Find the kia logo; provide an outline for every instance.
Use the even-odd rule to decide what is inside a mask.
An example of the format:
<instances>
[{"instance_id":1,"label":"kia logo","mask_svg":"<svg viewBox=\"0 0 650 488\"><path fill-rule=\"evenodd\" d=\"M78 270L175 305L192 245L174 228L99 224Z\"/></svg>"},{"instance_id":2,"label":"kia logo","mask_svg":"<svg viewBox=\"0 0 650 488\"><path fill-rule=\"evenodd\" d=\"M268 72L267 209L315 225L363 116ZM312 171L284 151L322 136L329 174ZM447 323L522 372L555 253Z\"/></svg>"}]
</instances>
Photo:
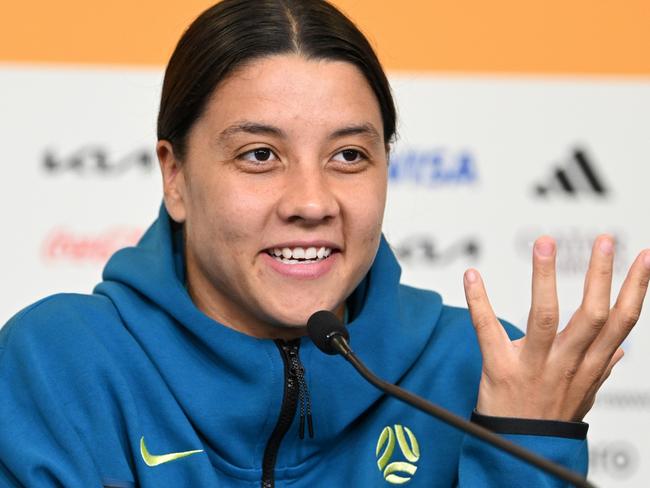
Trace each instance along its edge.
<instances>
[{"instance_id":1,"label":"kia logo","mask_svg":"<svg viewBox=\"0 0 650 488\"><path fill-rule=\"evenodd\" d=\"M130 170L136 170L150 172L154 169L154 157L151 151L143 148L139 148L115 157L107 148L100 145L87 145L67 154L60 154L53 150L46 150L42 158L42 168L49 174L54 175L71 172L81 175L116 175L124 173Z\"/></svg>"}]
</instances>

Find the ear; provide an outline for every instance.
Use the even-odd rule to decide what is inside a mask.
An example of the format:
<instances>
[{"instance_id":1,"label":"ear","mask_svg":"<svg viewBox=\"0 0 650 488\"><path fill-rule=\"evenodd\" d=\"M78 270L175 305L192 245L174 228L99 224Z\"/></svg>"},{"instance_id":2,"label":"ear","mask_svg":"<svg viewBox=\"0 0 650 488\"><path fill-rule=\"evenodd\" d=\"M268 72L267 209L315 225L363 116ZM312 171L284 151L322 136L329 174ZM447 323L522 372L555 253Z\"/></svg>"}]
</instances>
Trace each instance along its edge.
<instances>
[{"instance_id":1,"label":"ear","mask_svg":"<svg viewBox=\"0 0 650 488\"><path fill-rule=\"evenodd\" d=\"M164 202L168 213L172 219L178 223L183 223L186 218L186 204L185 206L187 192L184 172L182 163L176 158L171 143L165 140L161 140L157 142L156 150L162 175L163 182Z\"/></svg>"}]
</instances>

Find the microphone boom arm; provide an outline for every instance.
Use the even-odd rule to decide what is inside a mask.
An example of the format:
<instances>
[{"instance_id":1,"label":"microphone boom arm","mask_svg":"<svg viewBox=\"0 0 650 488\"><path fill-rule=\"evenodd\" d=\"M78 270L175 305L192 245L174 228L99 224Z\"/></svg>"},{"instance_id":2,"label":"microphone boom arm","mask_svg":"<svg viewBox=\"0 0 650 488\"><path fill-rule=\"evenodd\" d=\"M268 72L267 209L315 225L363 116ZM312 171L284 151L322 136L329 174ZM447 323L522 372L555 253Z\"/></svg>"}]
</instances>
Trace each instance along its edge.
<instances>
[{"instance_id":1,"label":"microphone boom arm","mask_svg":"<svg viewBox=\"0 0 650 488\"><path fill-rule=\"evenodd\" d=\"M580 488L596 488L594 485L576 473L564 467L535 454L513 443L481 426L466 420L398 386L385 381L375 375L358 359L341 333L336 332L329 335L328 339L331 345L370 383L382 391L401 400L426 413L433 416L498 448Z\"/></svg>"}]
</instances>

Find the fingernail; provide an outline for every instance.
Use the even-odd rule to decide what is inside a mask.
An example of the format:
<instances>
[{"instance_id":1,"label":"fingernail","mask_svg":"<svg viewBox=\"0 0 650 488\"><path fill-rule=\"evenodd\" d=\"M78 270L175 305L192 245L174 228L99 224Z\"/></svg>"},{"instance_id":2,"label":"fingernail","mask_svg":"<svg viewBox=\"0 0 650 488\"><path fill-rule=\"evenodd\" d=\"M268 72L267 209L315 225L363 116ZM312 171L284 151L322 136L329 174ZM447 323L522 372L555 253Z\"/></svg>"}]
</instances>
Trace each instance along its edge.
<instances>
[{"instance_id":1,"label":"fingernail","mask_svg":"<svg viewBox=\"0 0 650 488\"><path fill-rule=\"evenodd\" d=\"M477 281L477 273L473 270L467 270L465 274L465 278L468 283L473 283Z\"/></svg>"},{"instance_id":2,"label":"fingernail","mask_svg":"<svg viewBox=\"0 0 650 488\"><path fill-rule=\"evenodd\" d=\"M610 255L613 253L614 249L614 245L613 241L609 238L602 238L599 244L599 248L602 253L606 255Z\"/></svg>"},{"instance_id":3,"label":"fingernail","mask_svg":"<svg viewBox=\"0 0 650 488\"><path fill-rule=\"evenodd\" d=\"M645 253L644 260L644 264L646 267L646 268L650 270L650 250L647 250Z\"/></svg>"},{"instance_id":4,"label":"fingernail","mask_svg":"<svg viewBox=\"0 0 650 488\"><path fill-rule=\"evenodd\" d=\"M539 255L543 257L548 257L552 255L555 247L553 241L543 241L535 243L535 252Z\"/></svg>"}]
</instances>

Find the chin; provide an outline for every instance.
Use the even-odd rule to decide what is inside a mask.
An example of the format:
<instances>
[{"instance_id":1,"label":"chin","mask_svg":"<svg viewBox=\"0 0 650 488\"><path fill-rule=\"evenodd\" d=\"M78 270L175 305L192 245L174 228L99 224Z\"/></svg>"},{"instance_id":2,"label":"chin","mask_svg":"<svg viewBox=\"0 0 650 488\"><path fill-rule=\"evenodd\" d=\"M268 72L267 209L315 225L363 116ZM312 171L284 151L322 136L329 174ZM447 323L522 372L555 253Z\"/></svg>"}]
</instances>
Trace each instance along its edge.
<instances>
[{"instance_id":1,"label":"chin","mask_svg":"<svg viewBox=\"0 0 650 488\"><path fill-rule=\"evenodd\" d=\"M276 319L276 323L279 327L286 328L294 328L305 327L309 318L311 317L311 315L320 309L311 310L297 313L284 314Z\"/></svg>"},{"instance_id":2,"label":"chin","mask_svg":"<svg viewBox=\"0 0 650 488\"><path fill-rule=\"evenodd\" d=\"M305 327L309 318L316 312L322 310L326 310L336 312L337 306L335 305L328 306L322 303L316 303L312 306L300 307L300 309L289 310L285 309L273 315L274 319L273 321L277 326L285 328L294 328Z\"/></svg>"}]
</instances>

